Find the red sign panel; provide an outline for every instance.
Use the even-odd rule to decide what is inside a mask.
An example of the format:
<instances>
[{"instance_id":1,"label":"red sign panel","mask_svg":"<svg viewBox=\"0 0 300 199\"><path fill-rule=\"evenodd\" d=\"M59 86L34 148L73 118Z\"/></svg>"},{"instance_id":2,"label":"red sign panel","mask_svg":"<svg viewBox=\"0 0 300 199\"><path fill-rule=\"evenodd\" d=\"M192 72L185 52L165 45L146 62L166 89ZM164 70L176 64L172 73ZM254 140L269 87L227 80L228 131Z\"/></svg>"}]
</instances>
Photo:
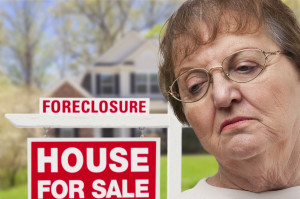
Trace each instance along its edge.
<instances>
[{"instance_id":1,"label":"red sign panel","mask_svg":"<svg viewBox=\"0 0 300 199\"><path fill-rule=\"evenodd\" d=\"M159 138L129 138L99 139L95 138L91 139L72 138L68 139L60 138L46 138L40 139L38 138L28 139L28 188L29 198L61 198L85 198L92 199L96 198L129 199L135 198L142 199L159 199L159 180L160 172L159 168L160 162L160 142Z\"/></svg>"}]
</instances>

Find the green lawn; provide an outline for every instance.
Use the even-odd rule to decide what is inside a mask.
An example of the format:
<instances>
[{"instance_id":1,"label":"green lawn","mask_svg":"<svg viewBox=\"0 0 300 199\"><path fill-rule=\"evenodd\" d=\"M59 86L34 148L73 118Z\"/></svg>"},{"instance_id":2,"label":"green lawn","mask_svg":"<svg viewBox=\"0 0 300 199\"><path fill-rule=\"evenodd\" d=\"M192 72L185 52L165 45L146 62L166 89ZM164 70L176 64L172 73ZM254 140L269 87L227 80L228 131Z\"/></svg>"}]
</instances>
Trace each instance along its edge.
<instances>
[{"instance_id":1,"label":"green lawn","mask_svg":"<svg viewBox=\"0 0 300 199\"><path fill-rule=\"evenodd\" d=\"M25 185L20 185L11 189L3 191L0 191L0 199L27 199L27 184L23 184Z\"/></svg>"},{"instance_id":2,"label":"green lawn","mask_svg":"<svg viewBox=\"0 0 300 199\"><path fill-rule=\"evenodd\" d=\"M194 186L200 179L205 177L210 176L216 173L218 166L216 161L213 156L207 155L186 155L182 157L182 190L188 189ZM27 199L27 184L26 184L4 191L0 191L0 199ZM167 189L166 191L167 183L167 157L162 155L161 162L161 199L167 199Z\"/></svg>"}]
</instances>

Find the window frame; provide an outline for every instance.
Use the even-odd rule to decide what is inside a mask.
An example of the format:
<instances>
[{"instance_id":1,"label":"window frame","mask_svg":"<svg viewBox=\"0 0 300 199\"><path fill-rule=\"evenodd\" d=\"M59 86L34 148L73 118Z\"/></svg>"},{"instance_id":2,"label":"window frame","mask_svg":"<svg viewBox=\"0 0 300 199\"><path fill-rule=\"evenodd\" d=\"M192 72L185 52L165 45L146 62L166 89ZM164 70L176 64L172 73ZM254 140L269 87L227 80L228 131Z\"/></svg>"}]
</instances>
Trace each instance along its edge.
<instances>
[{"instance_id":1,"label":"window frame","mask_svg":"<svg viewBox=\"0 0 300 199\"><path fill-rule=\"evenodd\" d=\"M111 95L115 94L115 75L113 74L101 74L100 85L100 93L103 95ZM110 82L105 82L105 77L107 77L111 78ZM111 92L105 92L105 87L111 89Z\"/></svg>"},{"instance_id":2,"label":"window frame","mask_svg":"<svg viewBox=\"0 0 300 199\"><path fill-rule=\"evenodd\" d=\"M160 94L158 83L158 79L157 74L153 73L135 73L135 80L134 85L135 93L138 94L147 94L156 95ZM145 82L146 83L142 83L138 82L139 76L141 76L142 75L146 77ZM140 92L139 86L145 86L145 92ZM158 88L157 92L154 92L152 88L154 86ZM156 76L156 82L152 81L152 77L155 76Z\"/></svg>"}]
</instances>

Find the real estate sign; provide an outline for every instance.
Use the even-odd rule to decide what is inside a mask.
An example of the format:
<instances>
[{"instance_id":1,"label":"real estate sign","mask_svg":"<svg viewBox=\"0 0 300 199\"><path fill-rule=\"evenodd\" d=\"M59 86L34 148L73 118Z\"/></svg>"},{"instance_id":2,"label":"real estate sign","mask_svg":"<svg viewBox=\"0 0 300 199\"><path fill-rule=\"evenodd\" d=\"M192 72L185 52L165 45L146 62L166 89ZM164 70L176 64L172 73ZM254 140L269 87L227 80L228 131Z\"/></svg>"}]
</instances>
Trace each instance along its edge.
<instances>
[{"instance_id":1,"label":"real estate sign","mask_svg":"<svg viewBox=\"0 0 300 199\"><path fill-rule=\"evenodd\" d=\"M28 188L29 198L61 198L124 198L159 199L160 153L160 138L79 138L28 138Z\"/></svg>"}]
</instances>

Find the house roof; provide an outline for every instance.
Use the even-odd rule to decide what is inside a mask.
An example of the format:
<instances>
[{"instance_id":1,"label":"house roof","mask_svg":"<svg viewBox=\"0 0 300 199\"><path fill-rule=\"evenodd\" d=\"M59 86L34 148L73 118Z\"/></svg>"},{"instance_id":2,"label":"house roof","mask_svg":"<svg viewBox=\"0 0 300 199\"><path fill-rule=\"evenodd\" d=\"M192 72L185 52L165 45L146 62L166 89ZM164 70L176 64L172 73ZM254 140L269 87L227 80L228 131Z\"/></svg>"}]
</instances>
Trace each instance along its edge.
<instances>
[{"instance_id":1,"label":"house roof","mask_svg":"<svg viewBox=\"0 0 300 199\"><path fill-rule=\"evenodd\" d=\"M136 32L131 32L124 36L125 37L118 41L108 50L98 58L94 64L96 66L100 66L104 65L106 66L110 66L118 64L122 62L131 54L141 45L145 42L145 39Z\"/></svg>"},{"instance_id":2,"label":"house roof","mask_svg":"<svg viewBox=\"0 0 300 199\"><path fill-rule=\"evenodd\" d=\"M147 50L150 50L156 55L158 55L158 45L156 45L157 41L153 40L146 40L145 42L136 49L133 51L132 52L132 53L128 55L125 61L128 60L134 60L138 58L139 58L140 55ZM159 56L155 56L157 57Z\"/></svg>"},{"instance_id":3,"label":"house roof","mask_svg":"<svg viewBox=\"0 0 300 199\"><path fill-rule=\"evenodd\" d=\"M84 77L89 73L96 69L95 67L113 67L123 65L134 65L134 60L139 59L139 55L146 50L150 50L157 55L158 51L159 44L158 39L146 39L135 31L130 32L124 37L118 41L108 50L97 59L85 72L81 73L80 77L78 78L79 82L83 81Z\"/></svg>"},{"instance_id":4,"label":"house roof","mask_svg":"<svg viewBox=\"0 0 300 199\"><path fill-rule=\"evenodd\" d=\"M57 84L50 92L45 95L48 97L92 97L85 89L76 83L72 80L68 78L65 78ZM69 93L67 93L63 90L67 88L68 92ZM72 93L72 95L69 94Z\"/></svg>"}]
</instances>

